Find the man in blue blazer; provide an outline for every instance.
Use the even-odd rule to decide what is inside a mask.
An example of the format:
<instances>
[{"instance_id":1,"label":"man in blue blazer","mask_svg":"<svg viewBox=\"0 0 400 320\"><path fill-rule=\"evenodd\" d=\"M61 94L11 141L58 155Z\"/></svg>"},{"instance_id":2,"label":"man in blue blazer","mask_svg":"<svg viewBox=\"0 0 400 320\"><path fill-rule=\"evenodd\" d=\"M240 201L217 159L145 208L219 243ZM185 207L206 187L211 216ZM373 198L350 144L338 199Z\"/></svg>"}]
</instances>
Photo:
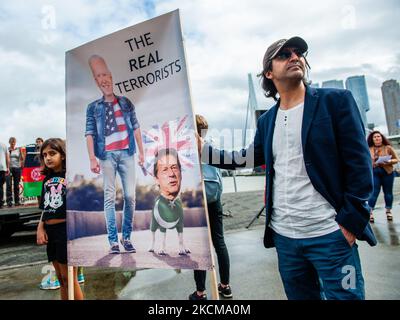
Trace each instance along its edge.
<instances>
[{"instance_id":1,"label":"man in blue blazer","mask_svg":"<svg viewBox=\"0 0 400 320\"><path fill-rule=\"evenodd\" d=\"M369 224L369 211L367 202L373 190L372 167L363 124L355 100L348 90L311 88L306 81L306 73L309 66L305 57L308 49L307 43L300 37L277 40L267 50L263 59L262 84L266 96L276 100L277 104L259 118L254 142L245 150L230 152L215 149L201 141L203 161L225 169L266 165L266 225L263 244L267 248L276 247L280 273L288 299L365 299L364 283L356 240L365 240L372 246L376 245L376 240Z\"/></svg>"}]
</instances>

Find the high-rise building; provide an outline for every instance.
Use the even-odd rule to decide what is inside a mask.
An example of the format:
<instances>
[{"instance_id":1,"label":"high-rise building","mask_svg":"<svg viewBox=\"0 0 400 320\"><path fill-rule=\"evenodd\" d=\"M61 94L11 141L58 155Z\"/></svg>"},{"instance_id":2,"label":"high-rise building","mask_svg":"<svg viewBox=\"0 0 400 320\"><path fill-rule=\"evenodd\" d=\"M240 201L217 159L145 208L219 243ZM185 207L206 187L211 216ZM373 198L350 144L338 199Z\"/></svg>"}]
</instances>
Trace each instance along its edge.
<instances>
[{"instance_id":1,"label":"high-rise building","mask_svg":"<svg viewBox=\"0 0 400 320\"><path fill-rule=\"evenodd\" d=\"M400 87L398 81L391 79L393 80L388 80L383 83L381 88L383 99L387 125L388 129L389 135L400 135Z\"/></svg>"},{"instance_id":2,"label":"high-rise building","mask_svg":"<svg viewBox=\"0 0 400 320\"><path fill-rule=\"evenodd\" d=\"M330 80L326 81L323 81L322 84L322 88L331 88L344 89L343 81L341 80Z\"/></svg>"},{"instance_id":3,"label":"high-rise building","mask_svg":"<svg viewBox=\"0 0 400 320\"><path fill-rule=\"evenodd\" d=\"M365 77L364 75L361 76L352 76L347 78L345 84L347 89L351 91L359 109L365 129L368 125L367 118L366 114L370 109Z\"/></svg>"}]
</instances>

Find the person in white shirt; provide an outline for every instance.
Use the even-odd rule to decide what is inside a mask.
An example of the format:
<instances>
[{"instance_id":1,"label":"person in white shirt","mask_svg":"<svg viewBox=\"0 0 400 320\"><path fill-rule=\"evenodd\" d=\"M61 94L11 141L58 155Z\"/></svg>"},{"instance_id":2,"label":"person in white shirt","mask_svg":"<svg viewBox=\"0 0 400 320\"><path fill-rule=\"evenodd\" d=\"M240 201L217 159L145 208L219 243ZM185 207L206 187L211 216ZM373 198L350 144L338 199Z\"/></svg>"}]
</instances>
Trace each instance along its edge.
<instances>
[{"instance_id":1,"label":"person in white shirt","mask_svg":"<svg viewBox=\"0 0 400 320\"><path fill-rule=\"evenodd\" d=\"M230 152L215 149L210 145L205 144L199 137L203 161L224 169L266 165L266 225L263 244L267 248L276 247L280 272L287 298L299 300L312 299L365 299L364 283L356 240L365 240L373 247L377 242L369 223L369 207L367 202L372 192L372 167L363 124L356 102L348 90L311 88L305 78L309 67L306 57L308 45L301 37L277 40L267 48L263 61L263 70L259 75L266 96L278 102L259 118L254 141L249 147L238 152Z\"/></svg>"},{"instance_id":2,"label":"person in white shirt","mask_svg":"<svg viewBox=\"0 0 400 320\"><path fill-rule=\"evenodd\" d=\"M9 143L10 147L8 149L9 156L10 162L9 166L10 172L6 179L7 199L7 205L12 208L13 203L13 199L15 207L20 205L20 191L19 187L21 179L23 166L24 166L25 157L25 153L21 147L16 147L16 142L17 142L15 137L9 137Z\"/></svg>"},{"instance_id":3,"label":"person in white shirt","mask_svg":"<svg viewBox=\"0 0 400 320\"><path fill-rule=\"evenodd\" d=\"M6 180L6 178L9 174L9 154L8 154L6 145L0 142L0 209L3 207L4 203L4 184Z\"/></svg>"}]
</instances>

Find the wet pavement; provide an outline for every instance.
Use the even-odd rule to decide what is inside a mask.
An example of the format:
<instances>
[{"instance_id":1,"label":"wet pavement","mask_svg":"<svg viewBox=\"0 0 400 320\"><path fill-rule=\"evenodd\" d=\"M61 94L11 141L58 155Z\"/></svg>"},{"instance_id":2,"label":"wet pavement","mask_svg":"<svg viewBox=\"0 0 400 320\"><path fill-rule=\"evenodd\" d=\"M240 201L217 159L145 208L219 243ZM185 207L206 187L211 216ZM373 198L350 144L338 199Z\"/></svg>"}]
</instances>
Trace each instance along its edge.
<instances>
[{"instance_id":1,"label":"wet pavement","mask_svg":"<svg viewBox=\"0 0 400 320\"><path fill-rule=\"evenodd\" d=\"M39 263L47 260L45 247L36 245L35 228L30 231L18 232L6 241L0 242L0 271L6 268L13 268L14 266L27 265L34 263ZM252 191L250 192L243 192L223 194L222 202L224 207L224 212L227 216L224 217L224 227L226 231L244 229L262 207L264 191ZM264 220L262 217L255 220L251 227L258 225L264 225Z\"/></svg>"},{"instance_id":2,"label":"wet pavement","mask_svg":"<svg viewBox=\"0 0 400 320\"><path fill-rule=\"evenodd\" d=\"M278 271L276 253L275 249L265 249L262 244L264 217L257 218L249 230L245 228L262 206L263 191L224 194L225 213L233 215L224 217L227 244L231 261L231 284L233 289L234 299L277 300L286 299ZM86 299L132 299L136 300L185 299L195 288L192 270L169 270L157 269L137 270L106 268L84 268L86 282L82 286ZM358 242L366 289L366 299L372 300L379 299L400 300L400 253L399 249L400 223L400 204L396 203L393 209L394 221L388 223L380 200L375 215L374 231L379 243L376 247L370 247L364 242ZM42 291L38 287L48 265L42 261L46 259L45 247L37 247L34 243L35 239L34 232L17 233L9 243L0 245L0 299L31 299L44 300L60 299L58 290ZM207 280L207 290L210 292L208 275Z\"/></svg>"}]
</instances>

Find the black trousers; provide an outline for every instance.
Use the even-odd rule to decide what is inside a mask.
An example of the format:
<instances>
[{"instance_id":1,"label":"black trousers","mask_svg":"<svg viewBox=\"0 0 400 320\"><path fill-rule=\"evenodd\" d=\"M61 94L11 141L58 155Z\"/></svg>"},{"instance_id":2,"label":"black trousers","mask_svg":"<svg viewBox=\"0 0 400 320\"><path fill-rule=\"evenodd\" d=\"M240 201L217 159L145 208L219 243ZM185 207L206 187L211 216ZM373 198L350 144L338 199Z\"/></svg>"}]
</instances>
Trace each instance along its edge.
<instances>
[{"instance_id":1,"label":"black trousers","mask_svg":"<svg viewBox=\"0 0 400 320\"><path fill-rule=\"evenodd\" d=\"M6 180L6 172L4 171L0 171L0 207L3 206L4 202L4 196L3 187Z\"/></svg>"},{"instance_id":2,"label":"black trousers","mask_svg":"<svg viewBox=\"0 0 400 320\"><path fill-rule=\"evenodd\" d=\"M20 168L10 168L10 173L6 178L7 199L7 204L11 204L14 196L14 203L19 205L20 201L19 190L19 185L21 178L22 169Z\"/></svg>"},{"instance_id":3,"label":"black trousers","mask_svg":"<svg viewBox=\"0 0 400 320\"><path fill-rule=\"evenodd\" d=\"M229 284L230 270L230 263L228 251L225 242L224 238L223 225L223 212L221 203L222 202L218 201L214 203L208 204L208 208L210 227L212 241L217 255L219 268L220 279L221 283L225 284ZM194 270L194 277L196 284L196 289L199 291L205 291L206 271L202 270Z\"/></svg>"}]
</instances>

